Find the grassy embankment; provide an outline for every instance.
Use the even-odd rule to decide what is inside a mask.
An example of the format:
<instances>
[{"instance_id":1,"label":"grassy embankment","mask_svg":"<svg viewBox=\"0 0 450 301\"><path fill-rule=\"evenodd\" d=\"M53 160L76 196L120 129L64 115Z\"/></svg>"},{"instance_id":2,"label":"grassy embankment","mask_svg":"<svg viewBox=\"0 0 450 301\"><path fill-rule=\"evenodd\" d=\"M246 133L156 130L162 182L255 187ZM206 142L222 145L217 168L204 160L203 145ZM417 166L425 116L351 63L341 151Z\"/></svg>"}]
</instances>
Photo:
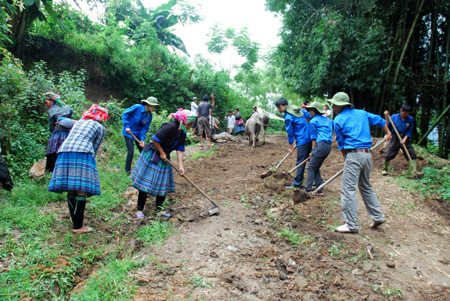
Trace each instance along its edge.
<instances>
[{"instance_id":1,"label":"grassy embankment","mask_svg":"<svg viewBox=\"0 0 450 301\"><path fill-rule=\"evenodd\" d=\"M97 159L102 195L89 198L86 212L93 228L103 228L93 233L82 235L72 233L64 194L47 193L49 175L40 180L22 179L15 179L15 188L13 194L5 191L0 191L0 264L0 300L20 300L27 297L37 300L49 299L56 300L128 300L132 296L135 282L129 275L129 271L137 268L152 260L152 255L143 260L135 257L127 251L127 242L138 238L142 239L146 247L162 243L173 231L172 223L155 221L150 225L133 226L125 213L115 213L112 209L125 202L122 195L131 182L122 169L126 155L119 126L110 125L99 155ZM81 288L77 293L70 293L78 283ZM120 171L113 171L116 166L120 167Z\"/></svg>"}]
</instances>

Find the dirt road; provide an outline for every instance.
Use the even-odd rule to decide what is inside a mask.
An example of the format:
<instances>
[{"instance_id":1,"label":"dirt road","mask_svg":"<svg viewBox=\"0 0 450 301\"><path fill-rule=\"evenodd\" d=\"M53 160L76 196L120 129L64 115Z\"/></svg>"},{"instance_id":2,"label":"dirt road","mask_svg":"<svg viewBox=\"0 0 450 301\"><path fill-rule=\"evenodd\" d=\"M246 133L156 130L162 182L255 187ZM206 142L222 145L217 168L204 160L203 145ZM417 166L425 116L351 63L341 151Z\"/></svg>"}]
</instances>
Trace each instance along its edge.
<instances>
[{"instance_id":1,"label":"dirt road","mask_svg":"<svg viewBox=\"0 0 450 301\"><path fill-rule=\"evenodd\" d=\"M371 179L387 221L378 231L369 229L370 219L360 198L358 198L360 233L346 235L333 232L333 228L343 222L340 211L340 177L324 189L325 197L312 199L300 204L293 204L293 191L283 188L292 180L269 177L262 180L258 176L283 158L288 147L285 136L276 135L267 137L265 146L259 145L252 150L244 144L229 143L219 146L219 150L210 157L186 161L185 166L188 175L219 203L222 213L218 216L202 217L210 204L181 177L176 176L177 193L172 196L175 215L173 220L179 233L170 236L164 247L141 251L139 255L154 254L156 258L153 264L140 269L133 275L140 283L135 300L386 300L400 299L411 300L450 300L450 258L446 249L450 233L448 205L434 200L420 199L418 195L397 187L394 179L381 176L382 156L378 150L373 154L374 166ZM322 167L322 175L325 181L343 167L343 159L334 145L332 152ZM291 156L279 170L285 171L294 166L294 160ZM398 156L391 165L399 168L405 158ZM200 148L190 146L189 153L198 152Z\"/></svg>"}]
</instances>

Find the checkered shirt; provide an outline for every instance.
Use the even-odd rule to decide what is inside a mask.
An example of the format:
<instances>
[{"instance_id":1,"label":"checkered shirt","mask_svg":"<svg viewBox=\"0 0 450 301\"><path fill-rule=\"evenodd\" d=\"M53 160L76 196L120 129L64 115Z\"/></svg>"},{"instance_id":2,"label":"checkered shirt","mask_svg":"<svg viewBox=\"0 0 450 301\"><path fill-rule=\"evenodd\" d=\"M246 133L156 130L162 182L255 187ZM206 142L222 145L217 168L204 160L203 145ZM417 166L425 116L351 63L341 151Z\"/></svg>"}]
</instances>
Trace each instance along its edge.
<instances>
[{"instance_id":1,"label":"checkered shirt","mask_svg":"<svg viewBox=\"0 0 450 301\"><path fill-rule=\"evenodd\" d=\"M79 120L74 126L70 132L69 136L67 138L63 143L59 149L58 153L65 152L70 152L91 153L94 159L95 158L103 138L105 134L105 129L103 125L96 121L92 120Z\"/></svg>"}]
</instances>

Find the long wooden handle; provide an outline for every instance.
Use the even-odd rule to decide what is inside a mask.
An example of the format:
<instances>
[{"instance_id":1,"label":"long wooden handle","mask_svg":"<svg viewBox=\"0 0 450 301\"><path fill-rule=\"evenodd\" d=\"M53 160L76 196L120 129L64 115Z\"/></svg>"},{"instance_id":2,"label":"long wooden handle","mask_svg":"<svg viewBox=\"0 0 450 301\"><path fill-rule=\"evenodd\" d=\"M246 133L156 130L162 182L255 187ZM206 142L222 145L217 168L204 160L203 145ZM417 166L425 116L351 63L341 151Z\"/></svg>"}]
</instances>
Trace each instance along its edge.
<instances>
[{"instance_id":1,"label":"long wooden handle","mask_svg":"<svg viewBox=\"0 0 450 301\"><path fill-rule=\"evenodd\" d=\"M311 157L308 157L308 158L289 171L287 172L290 173L291 173L307 162L307 161L311 159Z\"/></svg>"},{"instance_id":2,"label":"long wooden handle","mask_svg":"<svg viewBox=\"0 0 450 301\"><path fill-rule=\"evenodd\" d=\"M321 189L327 185L331 182L341 174L343 173L344 169L342 169L333 176L321 185L315 190L312 193L314 194L321 190ZM385 140L383 137L377 144L371 148L371 152L372 151L381 145Z\"/></svg>"},{"instance_id":3,"label":"long wooden handle","mask_svg":"<svg viewBox=\"0 0 450 301\"><path fill-rule=\"evenodd\" d=\"M134 134L130 132L130 134L139 144L141 142Z\"/></svg>"},{"instance_id":4,"label":"long wooden handle","mask_svg":"<svg viewBox=\"0 0 450 301\"><path fill-rule=\"evenodd\" d=\"M391 117L388 113L386 116L388 117L391 124L394 129L397 136L401 145L402 145L403 149L411 163L411 165L412 165L416 175L418 176L419 175L417 171L410 155L406 147L402 142L401 144L402 139Z\"/></svg>"},{"instance_id":5,"label":"long wooden handle","mask_svg":"<svg viewBox=\"0 0 450 301\"><path fill-rule=\"evenodd\" d=\"M288 153L279 163L275 168L276 169L278 169L281 165L291 154L292 153ZM295 146L294 148L295 150L297 146Z\"/></svg>"},{"instance_id":6,"label":"long wooden handle","mask_svg":"<svg viewBox=\"0 0 450 301\"><path fill-rule=\"evenodd\" d=\"M214 201L201 189L194 183L185 175L181 176L183 177L192 185L200 192L216 207L218 207L218 204ZM165 161L168 162L178 173L179 171L179 169L169 160Z\"/></svg>"}]
</instances>

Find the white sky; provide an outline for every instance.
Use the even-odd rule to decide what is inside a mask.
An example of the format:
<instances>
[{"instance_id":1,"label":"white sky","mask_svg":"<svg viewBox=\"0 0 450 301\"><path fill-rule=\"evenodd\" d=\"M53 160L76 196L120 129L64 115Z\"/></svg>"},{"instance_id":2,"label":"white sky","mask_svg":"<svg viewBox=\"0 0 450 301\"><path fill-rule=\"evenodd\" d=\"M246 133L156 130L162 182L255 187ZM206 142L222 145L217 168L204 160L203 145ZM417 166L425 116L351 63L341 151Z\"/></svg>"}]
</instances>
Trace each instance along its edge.
<instances>
[{"instance_id":1,"label":"white sky","mask_svg":"<svg viewBox=\"0 0 450 301\"><path fill-rule=\"evenodd\" d=\"M276 17L273 13L265 10L265 0L186 0L191 4L196 5L199 10L198 13L202 16L204 20L196 24L188 25L184 27L178 24L174 26L175 30L174 33L182 39L191 58L197 54L201 54L206 58L211 59L212 63L223 64L226 69L231 64L242 63L237 57L230 52L225 53L220 56L212 56L208 54L206 44L208 39L207 34L211 25L215 22L221 23L225 29L230 26L239 29L246 26L249 30L251 40L261 43L261 54L265 53L270 47L274 47L280 43L280 39L277 34L281 26L281 21L280 17ZM155 8L164 3L169 2L166 0L142 0L144 5L151 8ZM85 1L77 2L84 8ZM76 7L72 2L72 7ZM84 9L87 13L89 9Z\"/></svg>"}]
</instances>

